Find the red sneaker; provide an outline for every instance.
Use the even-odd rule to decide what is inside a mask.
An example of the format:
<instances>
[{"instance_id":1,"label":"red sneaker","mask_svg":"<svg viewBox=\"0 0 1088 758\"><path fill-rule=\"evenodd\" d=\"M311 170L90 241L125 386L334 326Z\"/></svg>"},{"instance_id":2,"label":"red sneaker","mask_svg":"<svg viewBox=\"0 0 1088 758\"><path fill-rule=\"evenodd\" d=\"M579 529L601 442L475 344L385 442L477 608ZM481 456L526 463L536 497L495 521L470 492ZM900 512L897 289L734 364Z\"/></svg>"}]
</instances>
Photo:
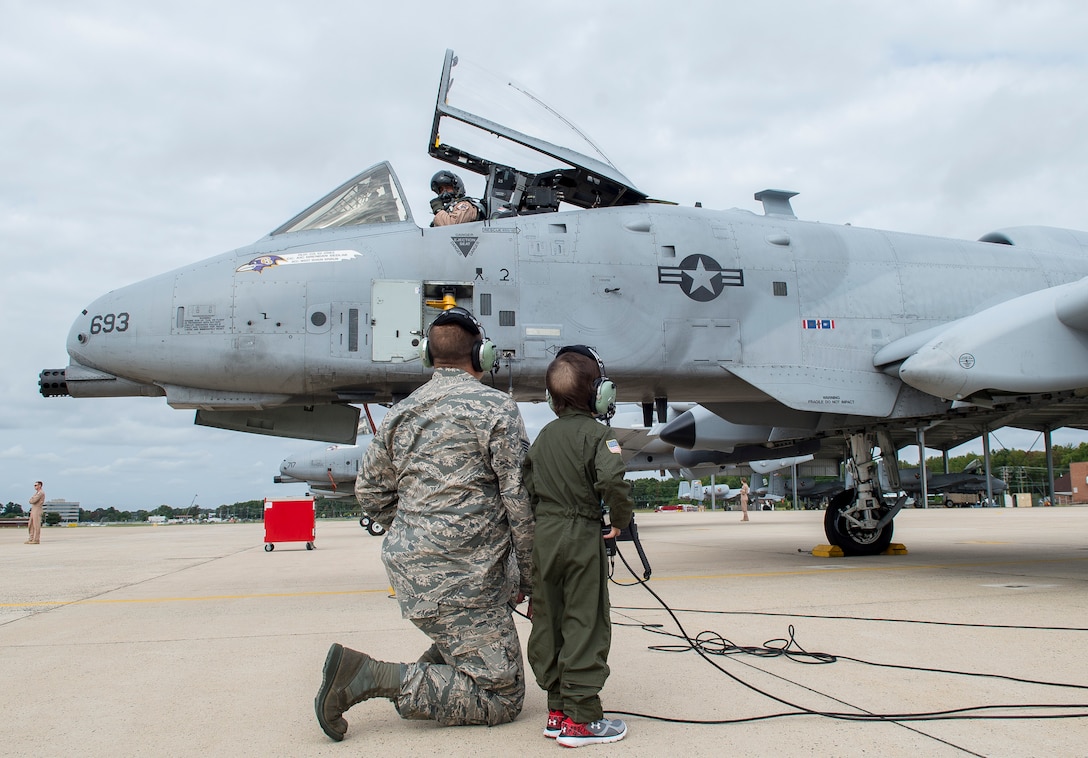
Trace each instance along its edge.
<instances>
[{"instance_id":1,"label":"red sneaker","mask_svg":"<svg viewBox=\"0 0 1088 758\"><path fill-rule=\"evenodd\" d=\"M546 726L543 732L543 736L553 739L557 738L561 732L563 723L567 718L565 714L562 710L549 710L549 712Z\"/></svg>"}]
</instances>

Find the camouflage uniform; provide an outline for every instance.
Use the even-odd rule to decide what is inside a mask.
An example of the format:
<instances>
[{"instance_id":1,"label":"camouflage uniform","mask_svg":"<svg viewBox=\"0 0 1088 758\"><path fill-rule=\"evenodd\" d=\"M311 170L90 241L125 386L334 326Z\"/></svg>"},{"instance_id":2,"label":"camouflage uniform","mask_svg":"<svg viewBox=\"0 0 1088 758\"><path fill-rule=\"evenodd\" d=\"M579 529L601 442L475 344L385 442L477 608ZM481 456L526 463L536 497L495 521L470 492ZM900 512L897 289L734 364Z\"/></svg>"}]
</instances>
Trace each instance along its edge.
<instances>
[{"instance_id":1,"label":"camouflage uniform","mask_svg":"<svg viewBox=\"0 0 1088 758\"><path fill-rule=\"evenodd\" d=\"M604 718L599 693L609 674L607 660L611 638L606 552L601 530L602 502L608 506L611 525L623 529L631 523L633 504L620 450L609 427L595 421L587 411L568 409L542 429L523 463L524 478L536 519L536 537L534 547L533 608L532 629L528 643L528 657L539 686L548 693L548 710L562 711L577 723L587 723Z\"/></svg>"},{"instance_id":2,"label":"camouflage uniform","mask_svg":"<svg viewBox=\"0 0 1088 758\"><path fill-rule=\"evenodd\" d=\"M508 604L530 590L533 520L519 466L528 443L518 406L505 392L486 386L461 369L438 368L429 382L390 409L367 451L356 484L356 495L365 512L388 529L381 554L403 613L435 643L418 663L410 664L394 705L403 718L431 719L445 725L506 723L521 713L525 685L521 648Z\"/></svg>"}]
</instances>

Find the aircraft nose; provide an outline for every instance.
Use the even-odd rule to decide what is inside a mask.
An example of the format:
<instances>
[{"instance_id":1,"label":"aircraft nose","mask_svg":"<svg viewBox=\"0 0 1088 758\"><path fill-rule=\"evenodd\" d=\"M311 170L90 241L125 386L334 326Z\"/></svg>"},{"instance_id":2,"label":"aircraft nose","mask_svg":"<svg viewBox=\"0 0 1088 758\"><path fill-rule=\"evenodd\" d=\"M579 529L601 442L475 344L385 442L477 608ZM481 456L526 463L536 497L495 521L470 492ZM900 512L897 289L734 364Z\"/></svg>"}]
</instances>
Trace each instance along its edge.
<instances>
[{"instance_id":1,"label":"aircraft nose","mask_svg":"<svg viewBox=\"0 0 1088 758\"><path fill-rule=\"evenodd\" d=\"M71 326L67 340L67 350L72 362L120 377L143 382L153 381L162 363L172 359L164 337L169 331L170 304L173 297L171 277L157 277L111 291L96 299L80 312Z\"/></svg>"},{"instance_id":2,"label":"aircraft nose","mask_svg":"<svg viewBox=\"0 0 1088 758\"><path fill-rule=\"evenodd\" d=\"M126 342L133 325L130 313L116 307L113 292L98 299L83 309L70 328L66 343L67 351L72 361L81 365L114 373L112 364L111 355L120 344Z\"/></svg>"}]
</instances>

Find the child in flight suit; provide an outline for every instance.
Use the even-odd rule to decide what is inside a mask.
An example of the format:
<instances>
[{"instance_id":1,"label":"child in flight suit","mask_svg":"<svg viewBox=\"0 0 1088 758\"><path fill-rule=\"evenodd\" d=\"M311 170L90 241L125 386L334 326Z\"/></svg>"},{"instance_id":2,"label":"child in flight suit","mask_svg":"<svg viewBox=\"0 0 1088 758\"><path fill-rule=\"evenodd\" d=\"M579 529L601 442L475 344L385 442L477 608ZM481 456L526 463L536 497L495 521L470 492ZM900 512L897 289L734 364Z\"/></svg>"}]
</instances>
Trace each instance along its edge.
<instances>
[{"instance_id":1,"label":"child in flight suit","mask_svg":"<svg viewBox=\"0 0 1088 758\"><path fill-rule=\"evenodd\" d=\"M627 730L623 720L605 720L599 694L609 673L607 661L611 637L606 548L602 534L602 503L608 507L611 524L605 537L614 537L631 522L633 506L620 448L609 428L594 419L610 419L615 407L615 387L605 375L603 363L594 350L582 345L563 347L547 370L546 381L550 405L558 417L544 427L523 461L523 476L537 520L533 552L532 628L526 652L539 686L548 693L549 716L544 735L569 748L624 739Z\"/></svg>"}]
</instances>

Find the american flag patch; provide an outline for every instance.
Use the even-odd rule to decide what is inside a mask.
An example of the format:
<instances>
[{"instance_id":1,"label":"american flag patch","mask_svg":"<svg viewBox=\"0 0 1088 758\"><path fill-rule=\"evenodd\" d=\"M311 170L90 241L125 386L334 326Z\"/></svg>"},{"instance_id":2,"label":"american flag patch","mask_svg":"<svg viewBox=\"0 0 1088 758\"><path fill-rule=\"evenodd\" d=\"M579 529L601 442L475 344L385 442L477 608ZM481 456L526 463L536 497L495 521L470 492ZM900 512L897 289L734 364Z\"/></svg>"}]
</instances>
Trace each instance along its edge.
<instances>
[{"instance_id":1,"label":"american flag patch","mask_svg":"<svg viewBox=\"0 0 1088 758\"><path fill-rule=\"evenodd\" d=\"M802 319L802 329L835 329L835 321L832 319Z\"/></svg>"},{"instance_id":2,"label":"american flag patch","mask_svg":"<svg viewBox=\"0 0 1088 758\"><path fill-rule=\"evenodd\" d=\"M621 454L621 447L617 440L611 439L606 442L609 451L615 454Z\"/></svg>"}]
</instances>

